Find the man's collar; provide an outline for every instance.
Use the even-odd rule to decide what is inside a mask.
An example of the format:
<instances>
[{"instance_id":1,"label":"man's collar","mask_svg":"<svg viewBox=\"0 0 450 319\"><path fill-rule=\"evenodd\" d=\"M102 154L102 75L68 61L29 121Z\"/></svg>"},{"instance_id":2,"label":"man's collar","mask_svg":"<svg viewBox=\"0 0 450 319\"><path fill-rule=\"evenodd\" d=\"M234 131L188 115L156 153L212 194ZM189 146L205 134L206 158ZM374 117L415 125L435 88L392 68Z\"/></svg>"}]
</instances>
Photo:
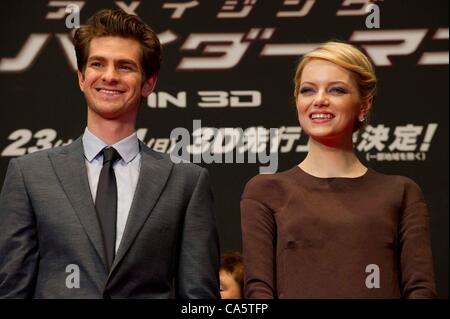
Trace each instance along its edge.
<instances>
[{"instance_id":1,"label":"man's collar","mask_svg":"<svg viewBox=\"0 0 450 319\"><path fill-rule=\"evenodd\" d=\"M118 152L123 160L127 163L131 161L136 157L140 150L139 143L136 131L134 133L112 145ZM96 158L103 149L109 145L100 139L92 133L86 128L82 138L84 150L85 158L90 162Z\"/></svg>"}]
</instances>

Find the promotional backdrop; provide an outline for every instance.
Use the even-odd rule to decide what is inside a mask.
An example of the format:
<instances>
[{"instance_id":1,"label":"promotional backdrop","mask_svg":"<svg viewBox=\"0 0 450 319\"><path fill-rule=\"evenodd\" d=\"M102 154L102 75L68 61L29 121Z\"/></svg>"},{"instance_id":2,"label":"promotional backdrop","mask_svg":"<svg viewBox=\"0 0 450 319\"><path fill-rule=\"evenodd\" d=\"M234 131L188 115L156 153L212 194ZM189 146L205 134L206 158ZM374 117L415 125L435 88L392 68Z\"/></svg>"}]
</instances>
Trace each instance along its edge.
<instances>
[{"instance_id":1,"label":"promotional backdrop","mask_svg":"<svg viewBox=\"0 0 450 319\"><path fill-rule=\"evenodd\" d=\"M284 0L62 1L2 0L0 38L0 181L2 185L9 160L14 157L69 143L82 134L86 124L86 106L75 75L76 63L71 38L78 16L82 25L98 9L120 7L130 13L137 14L156 31L163 45L163 62L156 90L142 105L137 125L139 138L156 150L177 155L207 168L212 178L216 213L222 251L241 249L239 200L246 182L256 174L287 170L297 164L306 156L307 138L299 126L293 96L293 78L298 58L322 42L333 39L348 41L360 47L374 63L379 82L378 93L367 128L353 136L357 153L365 164L380 172L408 176L420 184L429 206L432 244L439 297L448 298L449 207L448 202L448 135L448 71L449 57L448 0L437 1Z\"/></svg>"}]
</instances>

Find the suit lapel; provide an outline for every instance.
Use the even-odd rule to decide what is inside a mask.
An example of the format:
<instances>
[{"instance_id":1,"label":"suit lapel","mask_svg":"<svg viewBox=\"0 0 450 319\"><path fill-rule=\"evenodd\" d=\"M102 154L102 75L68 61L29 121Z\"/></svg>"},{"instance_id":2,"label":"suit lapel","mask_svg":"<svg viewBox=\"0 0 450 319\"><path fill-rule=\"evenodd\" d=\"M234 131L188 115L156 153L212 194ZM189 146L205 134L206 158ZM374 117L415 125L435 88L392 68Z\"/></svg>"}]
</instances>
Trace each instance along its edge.
<instances>
[{"instance_id":1,"label":"suit lapel","mask_svg":"<svg viewBox=\"0 0 450 319\"><path fill-rule=\"evenodd\" d=\"M163 157L149 149L145 144L141 143L141 164L139 177L123 236L113 263L111 273L127 252L147 219L158 200L163 189L166 184L173 165L171 162L163 160Z\"/></svg>"},{"instance_id":2,"label":"suit lapel","mask_svg":"<svg viewBox=\"0 0 450 319\"><path fill-rule=\"evenodd\" d=\"M62 186L86 233L97 253L103 262L105 269L108 269L103 244L100 227L91 194L90 189L85 162L82 140L80 137L70 145L54 152L49 153L50 160Z\"/></svg>"}]
</instances>

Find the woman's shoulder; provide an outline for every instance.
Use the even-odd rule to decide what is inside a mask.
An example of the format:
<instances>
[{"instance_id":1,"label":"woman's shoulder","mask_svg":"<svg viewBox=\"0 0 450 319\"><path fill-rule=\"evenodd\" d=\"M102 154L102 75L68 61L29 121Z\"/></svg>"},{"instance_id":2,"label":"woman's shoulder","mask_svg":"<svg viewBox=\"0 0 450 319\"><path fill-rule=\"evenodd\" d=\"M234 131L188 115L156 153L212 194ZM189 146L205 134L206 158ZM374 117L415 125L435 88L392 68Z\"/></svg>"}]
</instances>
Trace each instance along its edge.
<instances>
[{"instance_id":1,"label":"woman's shoulder","mask_svg":"<svg viewBox=\"0 0 450 319\"><path fill-rule=\"evenodd\" d=\"M396 184L406 185L414 187L419 187L417 183L411 178L403 175L393 174L389 174L375 170L371 168L369 168L369 170L372 174L371 175L373 179L377 179L381 182Z\"/></svg>"},{"instance_id":2,"label":"woman's shoulder","mask_svg":"<svg viewBox=\"0 0 450 319\"><path fill-rule=\"evenodd\" d=\"M281 196L286 193L289 189L293 181L293 168L285 171L269 174L259 174L253 177L246 183L243 194L243 197L266 197Z\"/></svg>"},{"instance_id":3,"label":"woman's shoulder","mask_svg":"<svg viewBox=\"0 0 450 319\"><path fill-rule=\"evenodd\" d=\"M379 187L383 187L387 190L392 189L400 189L404 196L406 201L410 201L414 199L420 200L423 199L422 189L416 181L411 178L407 176L400 175L394 174L390 174L382 173L370 168L371 174L372 182Z\"/></svg>"}]
</instances>

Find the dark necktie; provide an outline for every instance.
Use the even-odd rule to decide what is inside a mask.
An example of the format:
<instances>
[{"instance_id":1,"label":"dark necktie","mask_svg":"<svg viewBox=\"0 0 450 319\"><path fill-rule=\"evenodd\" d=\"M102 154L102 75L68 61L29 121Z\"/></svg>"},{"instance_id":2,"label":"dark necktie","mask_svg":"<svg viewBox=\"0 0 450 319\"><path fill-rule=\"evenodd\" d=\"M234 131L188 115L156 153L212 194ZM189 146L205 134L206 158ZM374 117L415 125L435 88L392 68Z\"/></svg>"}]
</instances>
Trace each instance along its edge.
<instances>
[{"instance_id":1,"label":"dark necktie","mask_svg":"<svg viewBox=\"0 0 450 319\"><path fill-rule=\"evenodd\" d=\"M102 233L104 244L106 254L109 268L111 268L115 253L116 231L117 209L117 187L115 175L113 168L113 165L116 160L120 159L120 156L114 148L109 147L104 149L103 150L103 166L100 173L96 195L95 206L98 216Z\"/></svg>"}]
</instances>

